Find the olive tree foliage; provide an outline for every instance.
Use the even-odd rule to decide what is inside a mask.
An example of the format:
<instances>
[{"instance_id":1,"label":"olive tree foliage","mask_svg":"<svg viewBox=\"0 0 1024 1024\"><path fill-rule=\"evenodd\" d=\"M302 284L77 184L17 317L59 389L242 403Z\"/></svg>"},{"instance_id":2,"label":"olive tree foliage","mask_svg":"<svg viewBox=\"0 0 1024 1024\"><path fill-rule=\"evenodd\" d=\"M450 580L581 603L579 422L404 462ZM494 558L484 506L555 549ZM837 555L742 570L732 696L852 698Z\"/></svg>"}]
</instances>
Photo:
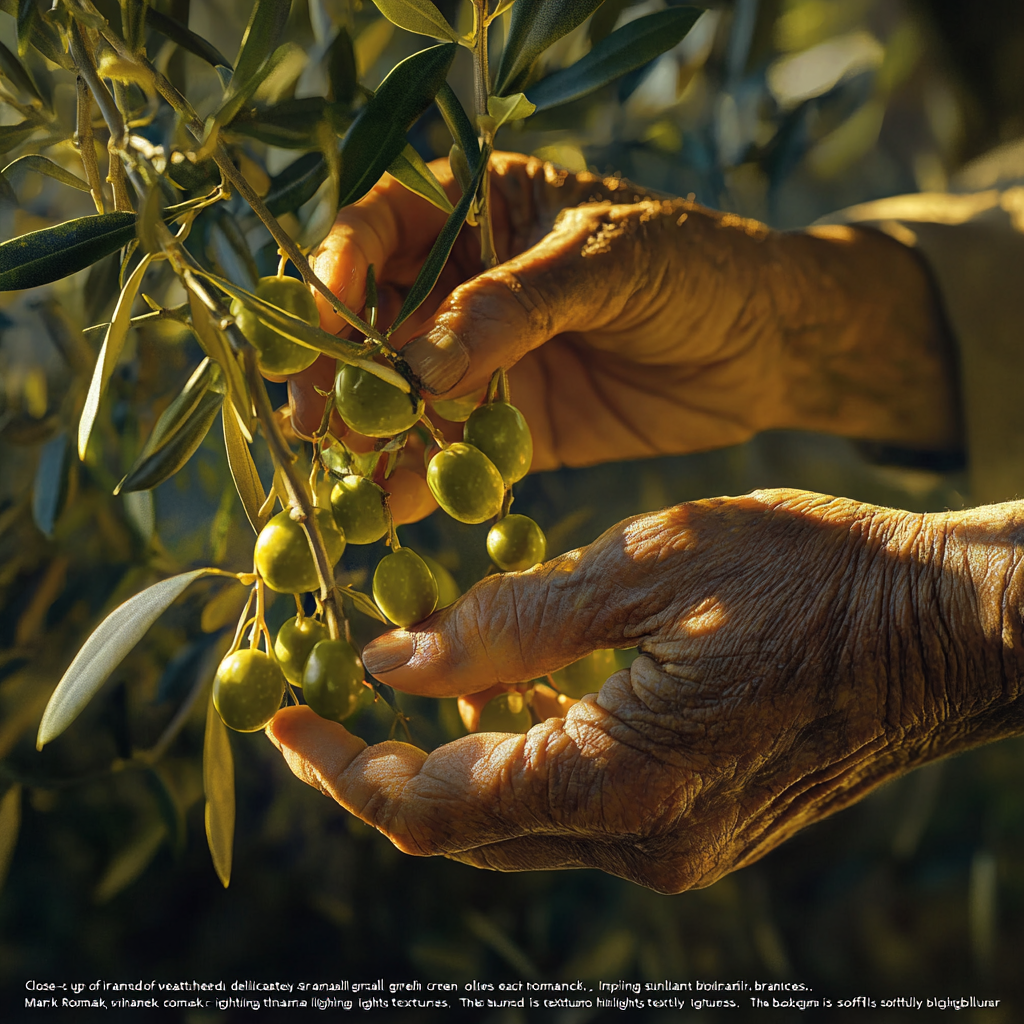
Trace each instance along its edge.
<instances>
[{"instance_id":1,"label":"olive tree foliage","mask_svg":"<svg viewBox=\"0 0 1024 1024\"><path fill-rule=\"evenodd\" d=\"M122 734L115 750L96 752L78 774L138 769L164 794L190 785L172 780L161 765L209 688L210 668L225 648L219 637L239 613L234 643L262 612L263 582L253 573L190 564L186 544L175 550L155 528L152 490L193 463L201 470L208 432L220 418L231 481L211 519L220 563L230 563L230 514L237 501L257 533L279 502L302 525L319 575L318 601L333 638L346 629L346 608L379 615L370 598L337 581L313 514L317 500L257 367L255 350L235 321L239 308L301 347L360 368L416 397L389 338L429 295L461 230L479 231L483 265L495 263L486 199L489 154L502 127L579 99L643 67L682 40L703 12L698 7L670 7L605 30L579 60L545 75L543 54L601 9L602 0L472 0L457 27L429 0L388 0L340 5L317 53L325 93L296 98L293 84L309 58L290 36L299 17L290 0L256 0L233 59L154 2L2 0L3 17L13 19L15 48L0 43L0 209L5 239L0 245L0 291L22 293L51 340L52 374L30 370L15 383L39 416L6 410L4 430L40 450L30 500L35 532L1 571L10 583L46 537L79 538L78 558L51 558L32 599L18 617L0 669L21 673L10 688L17 714L0 729L0 757L29 723L38 720L38 749L59 738L127 658L143 681L161 680L176 709L145 747ZM362 311L348 308L314 274L306 255L327 233L340 207L359 201L385 172L447 214L447 220L392 324L378 324L372 290ZM202 775L207 833L216 870L225 886L230 876L234 799L231 747L219 718L207 714ZM354 329L352 338L337 337L256 296L257 278L285 262ZM462 196L453 204L407 136L433 105L447 126ZM371 90L359 77L359 46L383 25L412 34L420 44ZM203 642L175 651L172 605L187 588L227 579L226 590L203 590ZM80 199L71 219L25 216L18 197L42 176ZM196 110L183 83L181 52L192 54L216 72L220 95ZM304 458L323 474L356 464L325 424ZM18 773L0 805L3 870L13 848L20 806ZM448 80L460 46L473 58L472 96L460 98ZM19 494L0 519L10 537L26 503ZM76 653L66 642L115 604ZM377 456L391 464L405 437L382 441ZM155 633L156 655L145 658L132 651L144 634ZM294 153L283 166L267 166L268 154ZM86 597L56 602L66 585ZM166 394L167 381L185 377L180 392ZM118 495L125 515L112 514L111 493ZM64 672L51 696L44 682ZM182 690L174 674L196 680ZM100 582L110 564L121 573Z\"/></svg>"}]
</instances>

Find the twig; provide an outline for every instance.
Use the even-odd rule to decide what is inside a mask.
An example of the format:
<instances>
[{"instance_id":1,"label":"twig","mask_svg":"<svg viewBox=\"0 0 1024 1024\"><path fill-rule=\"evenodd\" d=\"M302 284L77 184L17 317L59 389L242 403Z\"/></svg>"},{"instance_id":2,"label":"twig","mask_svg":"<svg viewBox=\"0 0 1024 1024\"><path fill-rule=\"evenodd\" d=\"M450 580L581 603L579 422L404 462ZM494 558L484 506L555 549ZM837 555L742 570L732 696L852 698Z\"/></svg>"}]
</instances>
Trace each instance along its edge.
<instances>
[{"instance_id":1,"label":"twig","mask_svg":"<svg viewBox=\"0 0 1024 1024\"><path fill-rule=\"evenodd\" d=\"M97 211L100 215L105 212L105 205L103 191L95 149L92 123L91 96L88 86L82 75L78 75L76 80L77 96L77 109L76 128L73 137L73 145L78 152L90 187L90 193Z\"/></svg>"}]
</instances>

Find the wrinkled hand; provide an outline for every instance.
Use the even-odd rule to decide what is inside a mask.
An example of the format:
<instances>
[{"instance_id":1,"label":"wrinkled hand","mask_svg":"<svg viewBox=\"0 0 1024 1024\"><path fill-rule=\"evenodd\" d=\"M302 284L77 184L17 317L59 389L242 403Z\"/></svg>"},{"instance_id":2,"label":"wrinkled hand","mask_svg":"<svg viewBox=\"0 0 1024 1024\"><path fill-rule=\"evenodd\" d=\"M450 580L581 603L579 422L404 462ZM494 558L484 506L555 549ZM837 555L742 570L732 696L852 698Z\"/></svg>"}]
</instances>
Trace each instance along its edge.
<instances>
[{"instance_id":1,"label":"wrinkled hand","mask_svg":"<svg viewBox=\"0 0 1024 1024\"><path fill-rule=\"evenodd\" d=\"M692 503L625 521L591 545L523 573L487 577L456 603L409 631L396 630L367 646L364 663L381 681L411 692L447 697L531 679L600 648L640 645L641 656L566 714L535 726L527 735L473 734L429 753L396 741L371 746L301 707L280 711L268 730L295 774L389 836L400 849L502 870L592 866L669 893L705 884L761 856L804 826L858 799L883 781L928 760L992 737L996 719L981 709L1020 691L1020 579L1014 584L1015 620L1001 620L1014 557L992 539L972 555L970 513L951 526L950 516L920 516L797 491L776 491ZM1017 662L999 661L1002 636L1016 646Z\"/></svg>"}]
</instances>

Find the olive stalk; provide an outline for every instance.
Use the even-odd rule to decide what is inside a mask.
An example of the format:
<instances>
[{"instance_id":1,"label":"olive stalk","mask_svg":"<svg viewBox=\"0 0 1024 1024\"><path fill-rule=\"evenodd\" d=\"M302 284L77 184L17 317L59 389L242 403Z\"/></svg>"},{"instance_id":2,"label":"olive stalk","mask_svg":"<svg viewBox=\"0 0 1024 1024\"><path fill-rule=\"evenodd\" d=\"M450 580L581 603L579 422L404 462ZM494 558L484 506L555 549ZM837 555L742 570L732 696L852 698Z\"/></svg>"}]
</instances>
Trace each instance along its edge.
<instances>
[{"instance_id":1,"label":"olive stalk","mask_svg":"<svg viewBox=\"0 0 1024 1024\"><path fill-rule=\"evenodd\" d=\"M488 56L488 33L487 0L474 0L475 40L473 51L475 102L481 141L481 159L487 161L493 144L493 132L486 126L488 114L488 99L490 92L490 78ZM477 220L480 228L481 262L483 271L490 269L498 263L493 240L493 232L489 200L489 168L485 165L480 181L477 200Z\"/></svg>"},{"instance_id":2,"label":"olive stalk","mask_svg":"<svg viewBox=\"0 0 1024 1024\"><path fill-rule=\"evenodd\" d=\"M106 212L102 183L95 151L92 121L92 102L90 90L84 78L79 74L76 80L77 106L76 115L76 128L73 137L73 145L79 154L97 213L102 214Z\"/></svg>"}]
</instances>

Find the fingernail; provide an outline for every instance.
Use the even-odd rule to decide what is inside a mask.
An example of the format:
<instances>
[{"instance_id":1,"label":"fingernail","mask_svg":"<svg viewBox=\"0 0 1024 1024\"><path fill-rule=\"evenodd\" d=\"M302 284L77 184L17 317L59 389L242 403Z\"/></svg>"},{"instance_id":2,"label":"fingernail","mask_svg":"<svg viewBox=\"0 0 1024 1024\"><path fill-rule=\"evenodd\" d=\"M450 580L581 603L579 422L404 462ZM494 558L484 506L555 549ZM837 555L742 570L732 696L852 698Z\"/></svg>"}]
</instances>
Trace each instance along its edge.
<instances>
[{"instance_id":1,"label":"fingernail","mask_svg":"<svg viewBox=\"0 0 1024 1024\"><path fill-rule=\"evenodd\" d=\"M410 633L396 631L377 638L363 649L362 658L365 669L374 675L392 671L406 664L415 652L415 639Z\"/></svg>"},{"instance_id":2,"label":"fingernail","mask_svg":"<svg viewBox=\"0 0 1024 1024\"><path fill-rule=\"evenodd\" d=\"M470 359L468 351L457 335L446 328L436 327L429 333L414 339L402 348L401 355L426 390L434 394L443 394L457 385L468 371Z\"/></svg>"}]
</instances>

